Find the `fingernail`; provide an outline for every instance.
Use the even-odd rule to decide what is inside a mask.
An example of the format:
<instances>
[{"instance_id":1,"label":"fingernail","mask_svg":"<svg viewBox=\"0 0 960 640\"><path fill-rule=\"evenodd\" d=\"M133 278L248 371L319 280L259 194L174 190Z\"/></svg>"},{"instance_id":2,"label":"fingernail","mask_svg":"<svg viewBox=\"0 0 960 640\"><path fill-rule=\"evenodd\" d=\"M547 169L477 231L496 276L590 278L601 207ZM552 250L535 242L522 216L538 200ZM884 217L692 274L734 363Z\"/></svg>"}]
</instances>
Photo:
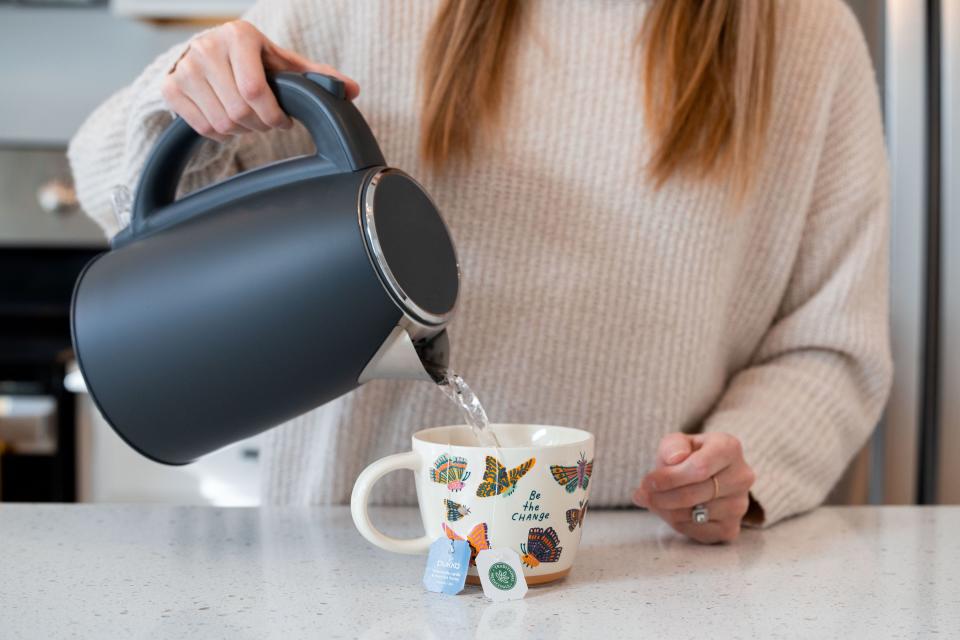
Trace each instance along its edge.
<instances>
[{"instance_id":1,"label":"fingernail","mask_svg":"<svg viewBox=\"0 0 960 640\"><path fill-rule=\"evenodd\" d=\"M648 488L654 491L658 491L658 486L655 480L650 479L646 479L644 483L647 487Z\"/></svg>"},{"instance_id":2,"label":"fingernail","mask_svg":"<svg viewBox=\"0 0 960 640\"><path fill-rule=\"evenodd\" d=\"M645 503L644 496L642 489L637 489L633 495L633 502L636 506L641 507L645 507Z\"/></svg>"},{"instance_id":3,"label":"fingernail","mask_svg":"<svg viewBox=\"0 0 960 640\"><path fill-rule=\"evenodd\" d=\"M671 452L666 455L665 460L668 464L674 464L680 461L681 458L683 457L684 451L679 449Z\"/></svg>"}]
</instances>

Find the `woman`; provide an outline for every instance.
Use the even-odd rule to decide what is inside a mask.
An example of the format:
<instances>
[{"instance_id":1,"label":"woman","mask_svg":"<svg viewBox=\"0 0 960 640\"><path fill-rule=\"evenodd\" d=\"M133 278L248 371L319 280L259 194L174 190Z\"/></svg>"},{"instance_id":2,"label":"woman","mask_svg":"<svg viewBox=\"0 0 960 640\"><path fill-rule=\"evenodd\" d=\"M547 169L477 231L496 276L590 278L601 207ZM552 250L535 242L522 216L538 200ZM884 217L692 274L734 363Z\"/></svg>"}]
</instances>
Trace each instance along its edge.
<instances>
[{"instance_id":1,"label":"woman","mask_svg":"<svg viewBox=\"0 0 960 640\"><path fill-rule=\"evenodd\" d=\"M886 309L887 177L877 90L858 24L840 0L753 0L584 2L576 0L438 0L431 2L286 0L258 3L243 20L212 29L160 57L134 83L103 104L78 133L69 149L82 205L112 233L118 229L109 202L116 185L134 186L145 156L174 111L212 140L193 160L181 189L185 191L265 162L309 151L307 135L280 111L265 82L264 71L317 71L339 75L377 136L388 161L420 178L442 209L458 246L465 283L452 333L453 362L480 394L493 420L571 425L594 431L599 443L591 506L644 506L688 537L707 543L733 540L744 522L768 525L818 505L869 434L883 406L891 377ZM353 478L372 459L407 448L412 430L459 420L454 409L429 384L376 382L273 431L263 455L265 500L277 503L347 503ZM381 503L414 503L413 485L405 477L382 489ZM708 522L697 522L694 506L707 507Z\"/></svg>"}]
</instances>

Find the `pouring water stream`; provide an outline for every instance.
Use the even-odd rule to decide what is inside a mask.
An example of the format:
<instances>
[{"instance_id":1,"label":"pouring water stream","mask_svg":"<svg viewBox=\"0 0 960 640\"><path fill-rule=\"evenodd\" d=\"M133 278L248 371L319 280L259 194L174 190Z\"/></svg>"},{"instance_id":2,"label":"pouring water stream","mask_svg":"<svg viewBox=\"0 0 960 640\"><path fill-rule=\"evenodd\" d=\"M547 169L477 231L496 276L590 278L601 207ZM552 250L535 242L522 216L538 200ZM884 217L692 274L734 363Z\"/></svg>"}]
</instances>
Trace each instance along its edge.
<instances>
[{"instance_id":1,"label":"pouring water stream","mask_svg":"<svg viewBox=\"0 0 960 640\"><path fill-rule=\"evenodd\" d=\"M479 445L493 447L499 451L501 445L495 434L489 427L489 419L477 396L459 374L448 369L444 373L438 385L442 392L459 407L465 420L470 427Z\"/></svg>"}]
</instances>

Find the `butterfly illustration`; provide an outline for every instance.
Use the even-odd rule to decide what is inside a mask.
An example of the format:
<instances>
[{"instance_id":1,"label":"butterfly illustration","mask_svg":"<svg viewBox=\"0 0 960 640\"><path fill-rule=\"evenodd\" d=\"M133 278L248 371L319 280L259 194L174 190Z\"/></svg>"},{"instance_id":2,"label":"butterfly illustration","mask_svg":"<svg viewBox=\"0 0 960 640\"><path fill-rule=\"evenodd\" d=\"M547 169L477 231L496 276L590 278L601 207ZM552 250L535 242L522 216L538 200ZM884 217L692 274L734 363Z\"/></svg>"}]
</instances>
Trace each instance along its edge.
<instances>
[{"instance_id":1,"label":"butterfly illustration","mask_svg":"<svg viewBox=\"0 0 960 640\"><path fill-rule=\"evenodd\" d=\"M593 469L593 460L587 462L585 458L585 454L581 453L580 459L575 466L552 465L550 468L554 479L569 493L574 493L578 487L586 489Z\"/></svg>"},{"instance_id":2,"label":"butterfly illustration","mask_svg":"<svg viewBox=\"0 0 960 640\"><path fill-rule=\"evenodd\" d=\"M570 533L574 531L578 525L582 528L583 522L587 508L587 501L580 501L580 508L574 508L566 511L566 520L568 524Z\"/></svg>"},{"instance_id":3,"label":"butterfly illustration","mask_svg":"<svg viewBox=\"0 0 960 640\"><path fill-rule=\"evenodd\" d=\"M488 538L488 528L486 523L479 523L474 527L466 538L471 550L471 557L470 564L475 565L476 555L483 550L490 549L490 544ZM463 540L464 538L455 533L446 523L441 523L447 538L454 540Z\"/></svg>"},{"instance_id":4,"label":"butterfly illustration","mask_svg":"<svg viewBox=\"0 0 960 640\"><path fill-rule=\"evenodd\" d=\"M465 481L470 477L470 472L466 470L467 464L466 459L459 457L449 457L445 454L441 454L437 459L430 471L430 479L434 482L441 484L445 484L450 491L460 491L464 486Z\"/></svg>"},{"instance_id":5,"label":"butterfly illustration","mask_svg":"<svg viewBox=\"0 0 960 640\"><path fill-rule=\"evenodd\" d=\"M536 459L532 458L507 472L506 468L494 456L486 456L486 467L482 481L475 492L478 497L489 497L499 495L509 496L515 491L517 482L535 465Z\"/></svg>"},{"instance_id":6,"label":"butterfly illustration","mask_svg":"<svg viewBox=\"0 0 960 640\"><path fill-rule=\"evenodd\" d=\"M557 533L551 526L546 529L536 527L529 529L527 543L519 545L522 553L521 562L528 567L535 568L541 563L558 561L562 551Z\"/></svg>"},{"instance_id":7,"label":"butterfly illustration","mask_svg":"<svg viewBox=\"0 0 960 640\"><path fill-rule=\"evenodd\" d=\"M447 519L450 521L456 521L470 514L470 509L466 506L445 498L443 501L447 514Z\"/></svg>"}]
</instances>

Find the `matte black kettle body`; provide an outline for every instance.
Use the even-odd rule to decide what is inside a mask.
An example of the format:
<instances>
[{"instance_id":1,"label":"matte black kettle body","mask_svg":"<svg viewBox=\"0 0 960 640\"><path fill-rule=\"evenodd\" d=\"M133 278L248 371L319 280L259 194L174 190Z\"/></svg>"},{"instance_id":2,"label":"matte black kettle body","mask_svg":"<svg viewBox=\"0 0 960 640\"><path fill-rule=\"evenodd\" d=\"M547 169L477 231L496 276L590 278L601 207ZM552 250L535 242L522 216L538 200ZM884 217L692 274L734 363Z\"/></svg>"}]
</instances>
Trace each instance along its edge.
<instances>
[{"instance_id":1,"label":"matte black kettle body","mask_svg":"<svg viewBox=\"0 0 960 640\"><path fill-rule=\"evenodd\" d=\"M455 307L459 288L459 271L454 246L437 209L421 186L401 171L387 167L377 143L362 116L344 96L342 83L323 75L279 74L270 81L284 111L307 126L318 152L248 171L175 200L178 181L200 137L178 118L160 138L145 166L135 196L130 226L115 238L112 250L91 261L77 281L72 304L73 341L80 369L99 411L124 440L147 457L169 464L182 464L307 412L376 377L434 378L447 361L446 325Z\"/></svg>"}]
</instances>

